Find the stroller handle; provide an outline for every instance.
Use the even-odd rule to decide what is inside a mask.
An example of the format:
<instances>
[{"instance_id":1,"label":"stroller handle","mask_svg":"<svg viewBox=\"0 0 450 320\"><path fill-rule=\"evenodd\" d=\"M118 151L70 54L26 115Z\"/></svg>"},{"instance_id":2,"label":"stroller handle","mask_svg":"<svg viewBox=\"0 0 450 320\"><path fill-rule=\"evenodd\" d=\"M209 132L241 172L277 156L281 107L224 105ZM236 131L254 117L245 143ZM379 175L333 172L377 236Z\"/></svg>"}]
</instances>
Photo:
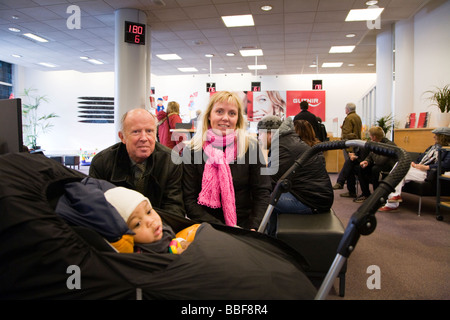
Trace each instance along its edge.
<instances>
[{"instance_id":1,"label":"stroller handle","mask_svg":"<svg viewBox=\"0 0 450 320\"><path fill-rule=\"evenodd\" d=\"M350 147L357 147L367 149L375 153L397 158L397 162L387 177L382 180L376 190L363 203L352 216L347 226L345 233L350 233L354 235L347 237L344 236L338 249L338 253L346 257L348 257L356 244L360 234L367 235L374 231L376 224L374 216L379 207L385 203L389 194L394 191L396 187L404 177L410 168L411 159L407 152L403 149L393 145L369 141L357 140L341 140L321 143L316 145L303 154L285 173L280 179L277 184L282 184L287 185L285 181L289 181L290 176L297 170L301 170L306 161L314 155L323 151L337 149L344 149ZM280 197L272 194L273 206Z\"/></svg>"},{"instance_id":2,"label":"stroller handle","mask_svg":"<svg viewBox=\"0 0 450 320\"><path fill-rule=\"evenodd\" d=\"M364 148L379 154L397 158L398 162L396 166L385 180L388 184L394 188L406 174L409 169L410 163L411 162L409 156L406 151L396 146L376 142L359 140L341 140L339 141L323 142L314 146L297 159L293 165L289 168L279 180L280 181L288 179L293 172L301 167L309 158L318 153L324 151L338 149L344 149L350 147L357 147Z\"/></svg>"},{"instance_id":3,"label":"stroller handle","mask_svg":"<svg viewBox=\"0 0 450 320\"><path fill-rule=\"evenodd\" d=\"M397 162L387 177L382 180L379 185L370 196L363 203L351 217L346 228L337 250L337 255L315 298L320 300L326 297L335 279L345 262L353 251L361 235L369 235L375 230L376 224L375 214L379 207L386 202L388 196L402 180L409 170L411 161L409 156L406 151L396 146L375 142L359 140L341 140L321 143L314 146L297 159L294 163L283 175L278 181L276 186L271 196L269 207L258 230L259 232L263 232L273 210L282 192L288 192L290 188L290 176L297 170L302 170L302 168L309 159L316 154L323 151L353 147L365 148L375 153L397 158Z\"/></svg>"}]
</instances>

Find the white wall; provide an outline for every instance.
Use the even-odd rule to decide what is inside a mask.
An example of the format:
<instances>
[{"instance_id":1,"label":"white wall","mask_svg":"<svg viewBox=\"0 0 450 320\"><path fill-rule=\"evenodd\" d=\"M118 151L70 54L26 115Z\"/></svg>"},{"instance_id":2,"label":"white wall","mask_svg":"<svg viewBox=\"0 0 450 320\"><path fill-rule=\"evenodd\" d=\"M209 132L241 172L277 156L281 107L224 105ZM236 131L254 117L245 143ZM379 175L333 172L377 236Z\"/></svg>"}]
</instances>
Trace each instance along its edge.
<instances>
[{"instance_id":1,"label":"white wall","mask_svg":"<svg viewBox=\"0 0 450 320\"><path fill-rule=\"evenodd\" d=\"M90 152L103 149L116 142L117 133L113 124L87 124L78 122L77 113L78 96L114 96L114 73L93 73L87 74L71 71L43 72L25 68L21 68L19 85L19 92L23 92L23 88L35 88L40 95L47 95L49 102L42 104L41 114L56 113L60 116L52 121L54 125L51 131L41 136L38 141L48 154L66 154L75 153L82 149ZM333 119L338 118L339 126L345 116L344 109L345 104L350 101L357 102L361 97L376 81L375 74L348 74L338 75L325 74L321 75L263 76L256 79L262 83L262 90L311 90L313 79L322 79L324 88L326 92L326 124L329 131L338 135L337 126L333 126ZM152 76L151 82L156 91L155 98L168 96L168 101L174 100L180 103L183 120L187 121L194 116L195 110L200 109L206 106L209 96L206 90L206 82L216 82L217 90L250 90L251 82L256 80L252 74L220 74L211 76L207 75L165 76ZM194 100L191 115L188 106L192 98ZM197 93L195 98L190 97Z\"/></svg>"},{"instance_id":2,"label":"white wall","mask_svg":"<svg viewBox=\"0 0 450 320\"><path fill-rule=\"evenodd\" d=\"M40 135L38 142L47 154L76 153L81 149L91 151L100 150L114 143L115 135L114 124L90 124L78 122L78 97L85 96L114 96L114 73L92 73L88 74L71 71L44 72L26 68L19 68L18 74L19 78L17 92L18 97L24 99L20 95L24 88L35 89L36 94L47 97L48 103L43 102L39 109L40 115L48 114L52 112L56 113L59 117L51 120L54 126L48 133Z\"/></svg>"},{"instance_id":3,"label":"white wall","mask_svg":"<svg viewBox=\"0 0 450 320\"><path fill-rule=\"evenodd\" d=\"M323 80L323 87L326 92L326 119L322 119L330 132L334 132L335 136L340 134L333 125L333 119L338 118L339 127L345 116L344 108L347 102L353 102L357 103L366 91L376 83L376 74L338 74L300 75L268 76L258 76L256 79L254 75L244 73L242 74L226 74L211 75L179 76L175 77L171 76L161 76L152 78L152 86L154 86L156 91L156 97L168 96L168 101L174 100L181 104L181 112L186 116L182 119L189 119L189 110L187 107L190 101L190 96L197 91L198 96L195 100L195 105L192 112L199 108L205 107L207 103L209 95L206 91L206 82L215 82L217 91L224 90L237 91L242 90L246 91L250 90L252 81L261 81L261 91L272 90L311 90L312 86L312 80L319 79Z\"/></svg>"},{"instance_id":4,"label":"white wall","mask_svg":"<svg viewBox=\"0 0 450 320\"><path fill-rule=\"evenodd\" d=\"M440 0L430 1L428 5L415 15L414 20L414 108L413 112L432 112L431 126L437 123L437 117L439 114L437 107L429 107L429 101L426 101L424 92L428 90L433 90L435 86L441 87L450 83L450 1Z\"/></svg>"}]
</instances>

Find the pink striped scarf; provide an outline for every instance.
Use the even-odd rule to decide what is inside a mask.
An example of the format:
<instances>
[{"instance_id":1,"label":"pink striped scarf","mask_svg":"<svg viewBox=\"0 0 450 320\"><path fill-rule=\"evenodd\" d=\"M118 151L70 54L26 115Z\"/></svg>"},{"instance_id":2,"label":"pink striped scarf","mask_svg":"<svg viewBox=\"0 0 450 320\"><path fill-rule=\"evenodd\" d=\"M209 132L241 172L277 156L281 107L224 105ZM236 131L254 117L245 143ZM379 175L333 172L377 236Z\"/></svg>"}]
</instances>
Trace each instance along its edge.
<instances>
[{"instance_id":1,"label":"pink striped scarf","mask_svg":"<svg viewBox=\"0 0 450 320\"><path fill-rule=\"evenodd\" d=\"M225 136L216 135L210 128L207 132L207 138L205 143L203 149L208 158L205 164L202 180L202 189L198 198L198 203L212 208L223 208L224 217L226 225L231 226L236 226L237 222L234 187L229 163L233 161L236 157L237 152L236 137L234 132ZM225 147L225 153L223 150Z\"/></svg>"}]
</instances>

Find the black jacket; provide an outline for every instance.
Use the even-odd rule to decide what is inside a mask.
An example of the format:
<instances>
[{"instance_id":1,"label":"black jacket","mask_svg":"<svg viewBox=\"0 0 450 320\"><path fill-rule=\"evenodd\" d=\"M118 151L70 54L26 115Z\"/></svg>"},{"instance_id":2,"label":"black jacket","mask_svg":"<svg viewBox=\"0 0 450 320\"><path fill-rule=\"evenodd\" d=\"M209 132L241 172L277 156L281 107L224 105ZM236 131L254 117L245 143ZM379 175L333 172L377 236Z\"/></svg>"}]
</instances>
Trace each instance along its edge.
<instances>
[{"instance_id":1,"label":"black jacket","mask_svg":"<svg viewBox=\"0 0 450 320\"><path fill-rule=\"evenodd\" d=\"M305 120L309 122L312 126L314 130L316 136L318 139L321 135L321 130L319 126L319 122L317 121L317 117L312 113L307 110L303 110L297 114L294 118L293 121L300 120Z\"/></svg>"},{"instance_id":2,"label":"black jacket","mask_svg":"<svg viewBox=\"0 0 450 320\"><path fill-rule=\"evenodd\" d=\"M325 212L331 209L334 199L334 195L330 179L325 166L325 162L322 154L316 154L307 161L304 166L298 169L291 177L291 188L290 192L301 202L317 212ZM278 166L278 172L272 175L272 183L274 187L280 178L294 163L302 154L311 148L305 143L300 138L293 130L292 126L292 122L288 117L280 127L278 133L272 137L272 146L274 143L274 139L279 139L279 161L277 162L273 152L270 154L271 168Z\"/></svg>"},{"instance_id":3,"label":"black jacket","mask_svg":"<svg viewBox=\"0 0 450 320\"><path fill-rule=\"evenodd\" d=\"M261 175L261 169L265 167L265 162L259 149L258 143L254 141L249 144L249 148L245 156L245 163L235 162L230 164L230 168L233 181L238 226L248 229L258 229L268 205L271 191L270 175ZM183 163L184 161L183 188L183 192L186 211L188 217L195 221L224 224L224 220L222 208L215 209L204 206L197 203L198 197L202 187L202 180L206 156L202 157L202 162L198 164L194 164L195 153L203 153L203 151L192 151L188 145L184 150ZM254 159L256 163L250 165L250 154L259 156Z\"/></svg>"},{"instance_id":4,"label":"black jacket","mask_svg":"<svg viewBox=\"0 0 450 320\"><path fill-rule=\"evenodd\" d=\"M182 166L173 163L171 159L171 150L168 148L156 142L154 151L147 160L147 164L145 174L145 190L144 195L149 198L152 205L155 209L163 209L173 214L184 217L185 215L181 185L182 175ZM94 178L106 180L118 186L134 189L133 171L132 164L127 152L125 144L120 142L98 153L92 160L90 168L89 175Z\"/></svg>"}]
</instances>

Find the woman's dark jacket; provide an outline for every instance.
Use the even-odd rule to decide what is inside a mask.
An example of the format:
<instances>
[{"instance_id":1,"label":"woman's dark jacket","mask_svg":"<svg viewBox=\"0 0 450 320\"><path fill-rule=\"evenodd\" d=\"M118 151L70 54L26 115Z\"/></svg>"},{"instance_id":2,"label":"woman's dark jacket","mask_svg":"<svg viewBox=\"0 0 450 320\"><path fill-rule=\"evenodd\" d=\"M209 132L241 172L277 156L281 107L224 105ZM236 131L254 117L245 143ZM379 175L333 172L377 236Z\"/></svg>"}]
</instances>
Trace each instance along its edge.
<instances>
[{"instance_id":1,"label":"woman's dark jacket","mask_svg":"<svg viewBox=\"0 0 450 320\"><path fill-rule=\"evenodd\" d=\"M322 154L317 154L312 157L290 177L291 187L290 192L301 202L315 211L319 213L329 211L334 201L334 195L330 179L325 166L325 162ZM287 118L280 127L278 133L272 137L272 149L274 145L274 139L279 138L279 158L278 163L273 151L270 155L271 168L274 169L278 164L278 171L272 175L272 183L274 188L280 178L294 163L302 154L311 148L301 140L297 133L292 128L292 121Z\"/></svg>"},{"instance_id":2,"label":"woman's dark jacket","mask_svg":"<svg viewBox=\"0 0 450 320\"><path fill-rule=\"evenodd\" d=\"M245 155L245 162L241 159L230 164L230 168L234 187L237 218L237 222L238 226L248 229L257 229L261 221L268 206L271 190L270 176L261 174L261 169L265 169L265 161L261 153L257 142L252 140ZM224 220L222 208L215 209L204 206L197 203L199 194L202 187L202 180L205 162L208 158L202 151L192 151L189 145L184 149L183 158L184 167L183 180L183 193L186 212L188 217L195 221L224 224ZM251 165L249 159L253 159ZM198 158L200 161L193 161Z\"/></svg>"},{"instance_id":3,"label":"woman's dark jacket","mask_svg":"<svg viewBox=\"0 0 450 320\"><path fill-rule=\"evenodd\" d=\"M174 163L171 159L171 150L156 141L154 150L147 160L145 175L145 188L144 195L148 198L155 209L163 209L173 214L184 217L185 215L181 185L182 175L183 170L182 166ZM127 152L125 144L120 142L100 152L92 158L89 175L94 178L106 180L118 186L134 189L134 177L132 163Z\"/></svg>"}]
</instances>

